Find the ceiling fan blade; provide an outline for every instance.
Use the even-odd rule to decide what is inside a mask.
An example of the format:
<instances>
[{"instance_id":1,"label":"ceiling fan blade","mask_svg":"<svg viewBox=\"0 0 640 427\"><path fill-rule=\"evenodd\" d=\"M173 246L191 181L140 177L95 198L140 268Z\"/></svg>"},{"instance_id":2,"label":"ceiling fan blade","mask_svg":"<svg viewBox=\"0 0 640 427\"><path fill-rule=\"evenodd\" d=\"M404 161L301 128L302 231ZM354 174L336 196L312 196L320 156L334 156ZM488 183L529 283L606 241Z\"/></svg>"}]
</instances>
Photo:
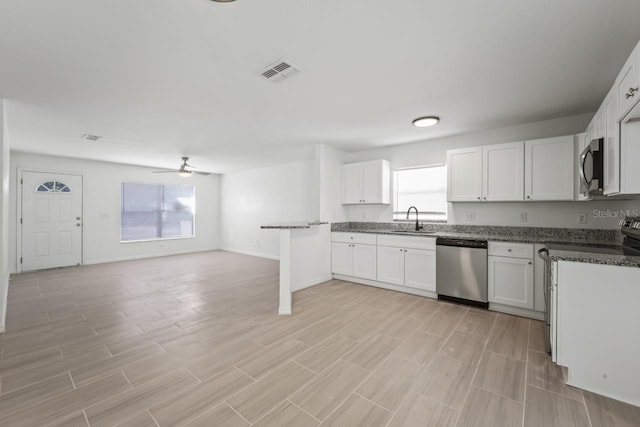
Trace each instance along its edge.
<instances>
[{"instance_id":1,"label":"ceiling fan blade","mask_svg":"<svg viewBox=\"0 0 640 427\"><path fill-rule=\"evenodd\" d=\"M204 172L192 171L192 174L196 174L206 176L206 175L210 175L210 173Z\"/></svg>"},{"instance_id":2,"label":"ceiling fan blade","mask_svg":"<svg viewBox=\"0 0 640 427\"><path fill-rule=\"evenodd\" d=\"M177 170L163 170L159 171L152 171L152 173L176 173L180 171Z\"/></svg>"}]
</instances>

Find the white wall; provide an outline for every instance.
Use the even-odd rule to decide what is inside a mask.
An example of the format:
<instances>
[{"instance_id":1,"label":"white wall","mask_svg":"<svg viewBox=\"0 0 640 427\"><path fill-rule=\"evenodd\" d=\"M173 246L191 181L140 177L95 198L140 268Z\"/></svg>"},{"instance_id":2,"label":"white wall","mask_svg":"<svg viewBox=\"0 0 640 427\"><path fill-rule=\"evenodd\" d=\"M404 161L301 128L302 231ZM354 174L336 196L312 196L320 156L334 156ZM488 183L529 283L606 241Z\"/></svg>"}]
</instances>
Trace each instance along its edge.
<instances>
[{"instance_id":1,"label":"white wall","mask_svg":"<svg viewBox=\"0 0 640 427\"><path fill-rule=\"evenodd\" d=\"M279 255L279 235L277 230L261 230L260 226L267 223L294 221L306 221L318 219L318 191L319 183L315 160L305 160L298 162L225 174L221 179L221 230L222 246L225 250L277 259Z\"/></svg>"},{"instance_id":2,"label":"white wall","mask_svg":"<svg viewBox=\"0 0 640 427\"><path fill-rule=\"evenodd\" d=\"M624 201L610 200L594 202L494 203L461 203L449 204L449 224L484 225L543 226L577 228L598 228L611 229L617 227L619 217L614 217L613 212L621 210L640 210L640 200ZM348 162L355 162L378 159L390 160L392 169L423 165L446 163L446 151L451 149L573 134L583 132L594 114L589 113L580 115L472 133L445 138L351 153L347 157ZM361 206L346 206L347 220L352 221L392 222L393 206L363 205ZM588 220L587 225L577 224L578 213L587 213ZM528 220L525 224L520 222L520 212L527 212ZM476 219L472 222L466 220L467 212L474 212ZM595 217L594 210L597 215L604 211L605 217ZM606 217L607 209L612 215Z\"/></svg>"},{"instance_id":3,"label":"white wall","mask_svg":"<svg viewBox=\"0 0 640 427\"><path fill-rule=\"evenodd\" d=\"M207 176L194 175L187 179L174 174L154 174L150 172L155 169L120 164L38 155L12 151L11 160L11 202L10 224L16 224L17 212L16 197L18 193L17 176L19 167L25 170L80 173L83 177L83 263L89 264L217 249L219 248L219 210L220 176L215 174ZM195 184L196 200L196 238L180 239L140 242L120 243L121 182L157 183L178 184L191 183ZM16 268L16 226L12 226L10 236L10 266L13 272Z\"/></svg>"},{"instance_id":4,"label":"white wall","mask_svg":"<svg viewBox=\"0 0 640 427\"><path fill-rule=\"evenodd\" d=\"M9 278L10 271L9 264L9 216L10 156L7 123L4 99L0 99L0 170L1 182L0 205L0 332L5 331L6 317L6 308Z\"/></svg>"}]
</instances>

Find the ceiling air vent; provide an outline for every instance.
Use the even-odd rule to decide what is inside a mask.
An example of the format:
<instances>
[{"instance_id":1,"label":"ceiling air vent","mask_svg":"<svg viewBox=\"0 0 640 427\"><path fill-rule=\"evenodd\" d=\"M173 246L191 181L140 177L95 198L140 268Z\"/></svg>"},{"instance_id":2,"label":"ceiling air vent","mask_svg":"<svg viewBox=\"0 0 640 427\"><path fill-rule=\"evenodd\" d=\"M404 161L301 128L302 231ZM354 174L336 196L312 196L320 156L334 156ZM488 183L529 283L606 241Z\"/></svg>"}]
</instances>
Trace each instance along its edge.
<instances>
[{"instance_id":1,"label":"ceiling air vent","mask_svg":"<svg viewBox=\"0 0 640 427\"><path fill-rule=\"evenodd\" d=\"M103 137L101 136L100 136L89 134L85 134L80 138L90 141L97 141Z\"/></svg>"},{"instance_id":2,"label":"ceiling air vent","mask_svg":"<svg viewBox=\"0 0 640 427\"><path fill-rule=\"evenodd\" d=\"M300 72L300 69L295 65L288 61L279 60L269 66L261 72L262 77L270 81L275 82L279 82L284 80Z\"/></svg>"}]
</instances>

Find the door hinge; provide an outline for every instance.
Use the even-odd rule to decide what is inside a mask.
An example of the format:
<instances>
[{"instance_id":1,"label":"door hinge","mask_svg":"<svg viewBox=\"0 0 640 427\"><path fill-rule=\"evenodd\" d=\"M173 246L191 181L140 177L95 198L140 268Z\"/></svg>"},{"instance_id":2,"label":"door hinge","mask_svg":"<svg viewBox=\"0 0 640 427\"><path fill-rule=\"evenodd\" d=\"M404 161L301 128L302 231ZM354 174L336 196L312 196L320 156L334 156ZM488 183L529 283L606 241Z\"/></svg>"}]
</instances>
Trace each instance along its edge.
<instances>
[{"instance_id":1,"label":"door hinge","mask_svg":"<svg viewBox=\"0 0 640 427\"><path fill-rule=\"evenodd\" d=\"M20 184L23 184L23 180L21 177Z\"/></svg>"},{"instance_id":2,"label":"door hinge","mask_svg":"<svg viewBox=\"0 0 640 427\"><path fill-rule=\"evenodd\" d=\"M20 224L23 224L23 218L20 218Z\"/></svg>"},{"instance_id":3,"label":"door hinge","mask_svg":"<svg viewBox=\"0 0 640 427\"><path fill-rule=\"evenodd\" d=\"M21 265L23 263L23 259L21 256L20 261Z\"/></svg>"}]
</instances>

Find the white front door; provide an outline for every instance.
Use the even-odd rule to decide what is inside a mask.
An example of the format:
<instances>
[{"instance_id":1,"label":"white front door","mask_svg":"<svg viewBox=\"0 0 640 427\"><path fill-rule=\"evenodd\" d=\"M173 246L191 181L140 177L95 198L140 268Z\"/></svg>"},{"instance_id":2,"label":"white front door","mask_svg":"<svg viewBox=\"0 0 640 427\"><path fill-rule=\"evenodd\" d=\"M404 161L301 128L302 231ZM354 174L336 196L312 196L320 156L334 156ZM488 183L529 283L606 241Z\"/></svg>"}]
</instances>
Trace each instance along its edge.
<instances>
[{"instance_id":1,"label":"white front door","mask_svg":"<svg viewBox=\"0 0 640 427\"><path fill-rule=\"evenodd\" d=\"M58 267L71 266L81 264L82 254L82 176L78 175L47 173L22 171L22 210L21 214L22 228L22 254L22 271L27 271Z\"/></svg>"}]
</instances>

